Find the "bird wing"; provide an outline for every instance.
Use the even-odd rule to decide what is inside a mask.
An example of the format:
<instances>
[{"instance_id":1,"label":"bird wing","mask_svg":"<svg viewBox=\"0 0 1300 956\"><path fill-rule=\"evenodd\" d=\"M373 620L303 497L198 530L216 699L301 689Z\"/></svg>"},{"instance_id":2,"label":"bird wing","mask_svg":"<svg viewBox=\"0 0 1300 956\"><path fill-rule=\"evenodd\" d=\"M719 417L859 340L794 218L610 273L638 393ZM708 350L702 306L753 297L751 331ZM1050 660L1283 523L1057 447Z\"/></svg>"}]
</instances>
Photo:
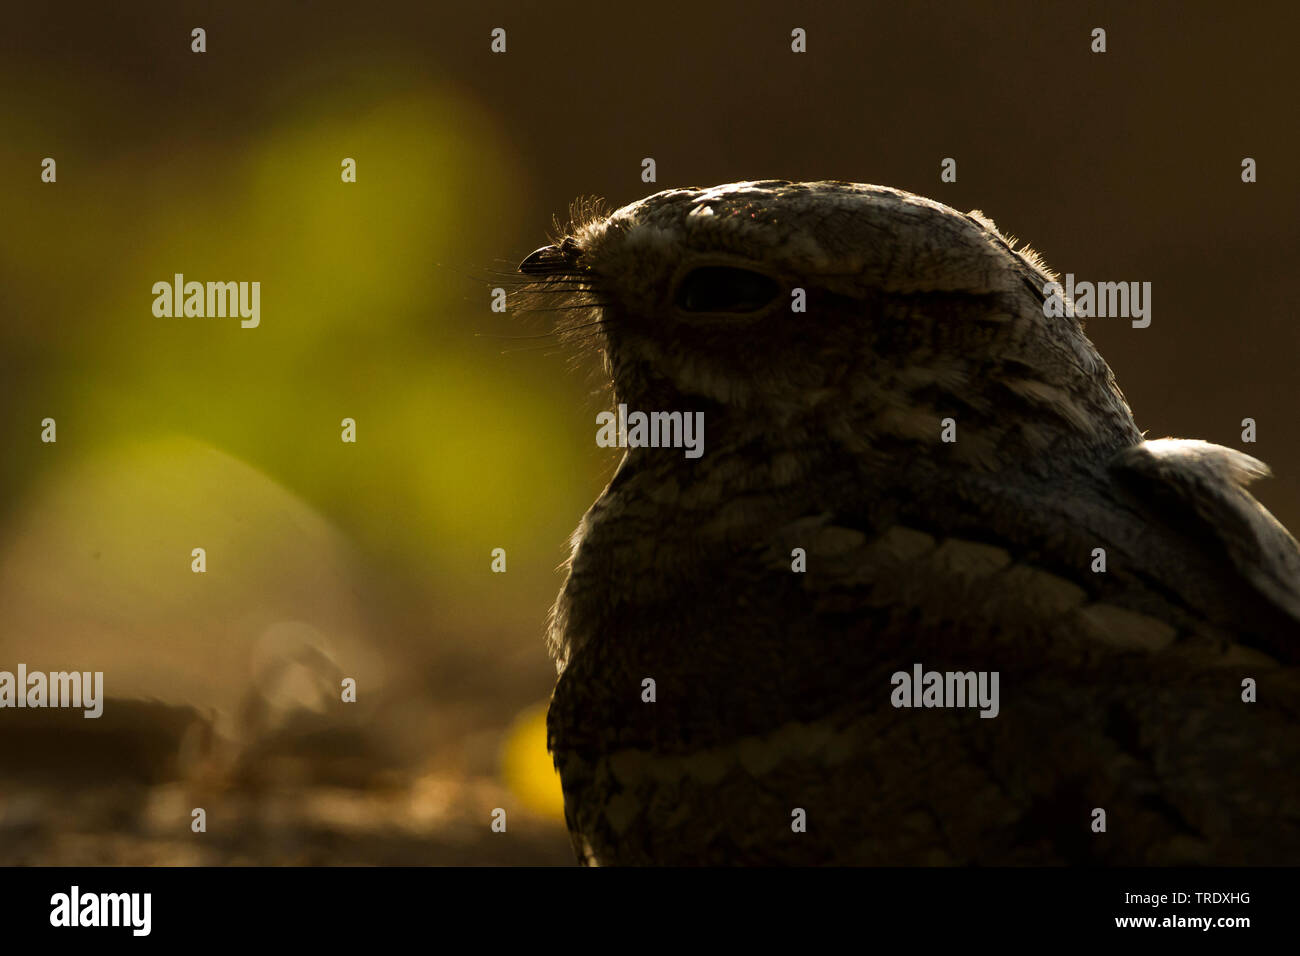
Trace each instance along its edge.
<instances>
[{"instance_id":1,"label":"bird wing","mask_svg":"<svg viewBox=\"0 0 1300 956\"><path fill-rule=\"evenodd\" d=\"M1111 468L1151 508L1190 531L1220 546L1241 579L1293 624L1300 624L1300 546L1286 528L1245 489L1249 483L1270 473L1265 463L1232 449L1196 440L1160 439L1127 448L1112 459ZM1283 660L1296 661L1300 646L1283 647Z\"/></svg>"},{"instance_id":2,"label":"bird wing","mask_svg":"<svg viewBox=\"0 0 1300 956\"><path fill-rule=\"evenodd\" d=\"M1103 492L1062 490L1060 498L965 499L968 524L946 511L928 529L904 520L870 522L860 514L808 515L779 530L765 556L776 593L782 580L798 579L805 604L785 590L781 618L790 646L809 650L783 659L789 682L814 687L838 733L867 742L843 761L866 778L833 778L838 793L860 793L869 840L859 859L998 863L1054 862L1126 864L1293 862L1300 846L1300 797L1288 775L1300 755L1297 702L1300 668L1281 666L1300 654L1300 547L1243 486L1266 469L1249 456L1203 443L1164 441L1129 448L1112 461ZM919 662L926 670L999 671L1004 694L998 719L982 719L969 709L900 710L888 700L891 668L906 671ZM1124 825L1127 842L1093 840L1081 819L1098 806ZM1094 575L1079 559L1098 541L1112 556L1108 573ZM1247 706L1240 696L1243 676L1260 681L1262 704ZM979 533L991 520L981 507L1004 517L999 535ZM794 547L806 551L806 573L790 574ZM821 686L803 672L802 656L819 661ZM1038 528L1043 523L1058 528L1055 539Z\"/></svg>"}]
</instances>

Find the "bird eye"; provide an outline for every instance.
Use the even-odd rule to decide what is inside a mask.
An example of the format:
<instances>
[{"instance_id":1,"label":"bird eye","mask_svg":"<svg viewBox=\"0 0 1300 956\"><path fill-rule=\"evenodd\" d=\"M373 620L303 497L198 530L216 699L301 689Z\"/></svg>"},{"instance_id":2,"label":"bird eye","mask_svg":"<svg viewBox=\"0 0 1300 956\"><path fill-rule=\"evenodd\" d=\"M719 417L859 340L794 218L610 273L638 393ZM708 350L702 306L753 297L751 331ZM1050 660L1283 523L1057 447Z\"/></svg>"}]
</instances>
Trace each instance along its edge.
<instances>
[{"instance_id":1,"label":"bird eye","mask_svg":"<svg viewBox=\"0 0 1300 956\"><path fill-rule=\"evenodd\" d=\"M720 312L743 313L758 311L772 301L780 290L777 283L765 275L745 269L730 267L700 267L687 274L679 286L676 299L677 307L686 312Z\"/></svg>"}]
</instances>

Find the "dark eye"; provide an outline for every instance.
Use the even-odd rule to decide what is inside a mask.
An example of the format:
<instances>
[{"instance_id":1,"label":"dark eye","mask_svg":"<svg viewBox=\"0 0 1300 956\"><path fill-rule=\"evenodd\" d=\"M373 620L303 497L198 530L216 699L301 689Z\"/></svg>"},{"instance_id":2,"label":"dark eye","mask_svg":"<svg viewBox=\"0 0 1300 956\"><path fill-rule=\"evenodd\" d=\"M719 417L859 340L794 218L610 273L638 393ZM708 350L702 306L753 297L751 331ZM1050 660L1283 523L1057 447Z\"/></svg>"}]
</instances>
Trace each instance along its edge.
<instances>
[{"instance_id":1,"label":"dark eye","mask_svg":"<svg viewBox=\"0 0 1300 956\"><path fill-rule=\"evenodd\" d=\"M777 283L765 275L745 269L730 267L702 267L694 270L687 275L678 288L676 303L678 308L687 312L724 312L743 313L757 311L772 301L780 290Z\"/></svg>"}]
</instances>

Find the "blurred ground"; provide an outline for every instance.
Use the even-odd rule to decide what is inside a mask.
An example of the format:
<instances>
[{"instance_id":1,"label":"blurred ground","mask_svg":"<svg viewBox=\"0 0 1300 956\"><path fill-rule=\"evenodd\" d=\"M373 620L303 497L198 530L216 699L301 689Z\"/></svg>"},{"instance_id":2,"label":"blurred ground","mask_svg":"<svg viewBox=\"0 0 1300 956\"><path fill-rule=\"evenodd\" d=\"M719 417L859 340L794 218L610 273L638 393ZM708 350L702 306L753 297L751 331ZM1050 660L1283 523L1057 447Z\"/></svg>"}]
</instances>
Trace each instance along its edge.
<instances>
[{"instance_id":1,"label":"blurred ground","mask_svg":"<svg viewBox=\"0 0 1300 956\"><path fill-rule=\"evenodd\" d=\"M504 752L495 751L490 733L464 743L428 740L428 756L404 759L371 731L302 711L241 747L216 735L212 723L192 709L146 702L109 700L103 718L86 721L78 711L14 711L0 739L0 865L572 865L575 858L556 812L555 793L543 788L521 795L516 785L522 768L510 746L532 755L538 752L541 710L526 714L512 729ZM203 832L194 832L195 809L203 809ZM504 810L504 832L491 828Z\"/></svg>"},{"instance_id":2,"label":"blurred ground","mask_svg":"<svg viewBox=\"0 0 1300 956\"><path fill-rule=\"evenodd\" d=\"M6 709L0 713L0 864L147 863L384 864L573 863L561 821L558 782L545 749L545 697L555 676L541 646L546 599L537 597L531 628L505 628L492 616L457 607L435 583L394 596L353 542L302 500L258 470L201 442L177 437L82 455L74 465L55 468L0 535L0 670L73 670L104 673L103 715L89 720L77 709ZM207 569L199 575L191 569L189 545L198 541L207 548ZM191 811L207 811L207 832L191 832ZM496 808L506 811L506 832L490 829ZM355 682L356 702L343 701L344 681ZM486 552L477 573L489 576Z\"/></svg>"},{"instance_id":3,"label":"blurred ground","mask_svg":"<svg viewBox=\"0 0 1300 956\"><path fill-rule=\"evenodd\" d=\"M26 788L0 796L0 865L82 866L205 865L572 865L575 857L561 825L524 814L509 817L506 833L491 833L484 821L508 794L490 779L427 777L384 787L357 789L322 786L290 787L257 794L227 793L217 803L177 785L69 789L65 786ZM190 834L191 811L197 799L205 802L209 811L208 833Z\"/></svg>"}]
</instances>

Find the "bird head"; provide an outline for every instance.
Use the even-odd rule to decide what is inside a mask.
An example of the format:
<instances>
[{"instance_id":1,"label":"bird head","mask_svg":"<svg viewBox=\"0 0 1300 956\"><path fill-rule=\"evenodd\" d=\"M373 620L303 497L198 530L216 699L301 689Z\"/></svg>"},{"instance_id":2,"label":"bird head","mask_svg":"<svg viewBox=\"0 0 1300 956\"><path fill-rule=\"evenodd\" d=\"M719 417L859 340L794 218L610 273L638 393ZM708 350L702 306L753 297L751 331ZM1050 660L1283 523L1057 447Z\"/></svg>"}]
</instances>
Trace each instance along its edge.
<instances>
[{"instance_id":1,"label":"bird head","mask_svg":"<svg viewBox=\"0 0 1300 956\"><path fill-rule=\"evenodd\" d=\"M754 181L704 188L670 189L601 216L591 212L519 265L535 291L564 297L562 329L593 340L604 356L617 401L641 409L697 408L709 415L712 440L748 441L757 429L796 443L816 434L859 456L904 444L916 452L939 444L943 419L955 420L958 437L948 457L990 471L1024 460L1047 464L1067 445L1113 450L1138 440L1131 414L1107 367L1074 317L1046 315L1044 286L1055 279L1033 252L1016 250L988 219L892 188L839 182Z\"/></svg>"}]
</instances>

